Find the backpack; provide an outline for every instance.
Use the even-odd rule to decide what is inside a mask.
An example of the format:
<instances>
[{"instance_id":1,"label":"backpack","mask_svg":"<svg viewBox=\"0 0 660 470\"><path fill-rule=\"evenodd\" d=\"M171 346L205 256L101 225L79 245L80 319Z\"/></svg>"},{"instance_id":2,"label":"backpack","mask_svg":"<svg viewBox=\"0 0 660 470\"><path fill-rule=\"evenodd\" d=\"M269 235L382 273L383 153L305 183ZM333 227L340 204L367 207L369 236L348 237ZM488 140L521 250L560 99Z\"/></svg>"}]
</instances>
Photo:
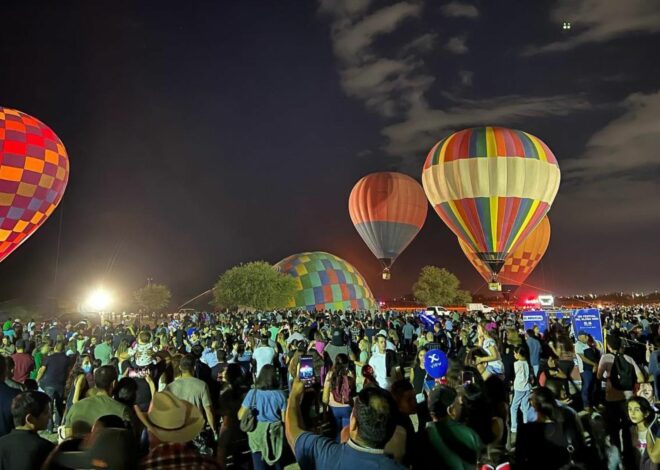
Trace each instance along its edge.
<instances>
[{"instance_id":1,"label":"backpack","mask_svg":"<svg viewBox=\"0 0 660 470\"><path fill-rule=\"evenodd\" d=\"M332 390L333 397L336 402L343 404L351 404L351 384L348 376L344 375L339 386Z\"/></svg>"},{"instance_id":2,"label":"backpack","mask_svg":"<svg viewBox=\"0 0 660 470\"><path fill-rule=\"evenodd\" d=\"M623 354L616 354L611 368L610 379L612 385L615 389L623 391L632 391L637 381L636 373L633 364L632 364L626 360Z\"/></svg>"}]
</instances>

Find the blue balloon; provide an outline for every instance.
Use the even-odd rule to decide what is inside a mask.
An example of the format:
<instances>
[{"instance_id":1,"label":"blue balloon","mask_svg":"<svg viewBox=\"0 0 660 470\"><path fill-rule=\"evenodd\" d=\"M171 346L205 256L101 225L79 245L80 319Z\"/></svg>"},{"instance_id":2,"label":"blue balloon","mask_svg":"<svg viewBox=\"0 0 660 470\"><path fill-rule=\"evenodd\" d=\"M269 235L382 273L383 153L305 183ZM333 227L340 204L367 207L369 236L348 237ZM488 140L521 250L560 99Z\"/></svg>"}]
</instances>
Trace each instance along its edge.
<instances>
[{"instance_id":1,"label":"blue balloon","mask_svg":"<svg viewBox=\"0 0 660 470\"><path fill-rule=\"evenodd\" d=\"M424 363L426 371L429 375L435 379L438 379L444 377L448 369L448 359L445 353L438 349L432 349L427 352L424 358Z\"/></svg>"}]
</instances>

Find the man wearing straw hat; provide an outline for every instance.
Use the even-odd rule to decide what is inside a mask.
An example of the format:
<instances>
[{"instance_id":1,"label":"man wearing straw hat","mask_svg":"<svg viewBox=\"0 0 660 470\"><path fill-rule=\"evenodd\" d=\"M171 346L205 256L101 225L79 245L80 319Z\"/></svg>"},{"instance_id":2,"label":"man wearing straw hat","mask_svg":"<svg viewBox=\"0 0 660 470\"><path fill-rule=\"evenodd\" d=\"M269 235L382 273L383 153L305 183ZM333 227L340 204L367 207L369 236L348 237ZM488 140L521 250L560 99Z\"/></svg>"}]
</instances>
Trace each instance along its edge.
<instances>
[{"instance_id":1,"label":"man wearing straw hat","mask_svg":"<svg viewBox=\"0 0 660 470\"><path fill-rule=\"evenodd\" d=\"M139 469L157 469L164 468L173 469L177 468L186 469L214 470L220 468L219 464L215 461L197 453L190 443L201 431L204 425L205 421L199 409L188 402L180 399L168 391L154 393L148 412L144 413L135 405L135 412L145 426L149 434L150 452L140 463Z\"/></svg>"}]
</instances>

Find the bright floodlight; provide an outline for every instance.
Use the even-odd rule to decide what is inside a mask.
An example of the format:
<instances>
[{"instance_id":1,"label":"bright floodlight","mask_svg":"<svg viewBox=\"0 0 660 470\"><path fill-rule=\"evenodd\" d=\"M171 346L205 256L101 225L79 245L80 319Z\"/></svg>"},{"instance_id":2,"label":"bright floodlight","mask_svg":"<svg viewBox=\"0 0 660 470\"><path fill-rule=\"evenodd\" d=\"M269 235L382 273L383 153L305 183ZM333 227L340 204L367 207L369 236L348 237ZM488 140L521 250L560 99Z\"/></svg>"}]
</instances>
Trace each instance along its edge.
<instances>
[{"instance_id":1,"label":"bright floodlight","mask_svg":"<svg viewBox=\"0 0 660 470\"><path fill-rule=\"evenodd\" d=\"M111 303L112 299L110 293L102 289L98 289L90 293L87 299L87 306L90 310L95 311L103 311L109 307Z\"/></svg>"}]
</instances>

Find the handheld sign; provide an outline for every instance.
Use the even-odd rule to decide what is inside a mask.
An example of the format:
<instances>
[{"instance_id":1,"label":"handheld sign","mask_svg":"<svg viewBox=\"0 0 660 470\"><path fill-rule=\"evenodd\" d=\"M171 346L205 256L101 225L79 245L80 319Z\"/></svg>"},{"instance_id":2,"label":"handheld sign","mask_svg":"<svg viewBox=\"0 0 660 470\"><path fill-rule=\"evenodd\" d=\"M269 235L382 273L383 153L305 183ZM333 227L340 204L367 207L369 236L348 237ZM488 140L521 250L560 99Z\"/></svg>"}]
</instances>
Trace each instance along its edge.
<instances>
[{"instance_id":1,"label":"handheld sign","mask_svg":"<svg viewBox=\"0 0 660 470\"><path fill-rule=\"evenodd\" d=\"M426 354L424 358L424 363L427 374L435 379L443 378L448 369L448 360L446 355L443 351L436 349L431 349Z\"/></svg>"}]
</instances>

